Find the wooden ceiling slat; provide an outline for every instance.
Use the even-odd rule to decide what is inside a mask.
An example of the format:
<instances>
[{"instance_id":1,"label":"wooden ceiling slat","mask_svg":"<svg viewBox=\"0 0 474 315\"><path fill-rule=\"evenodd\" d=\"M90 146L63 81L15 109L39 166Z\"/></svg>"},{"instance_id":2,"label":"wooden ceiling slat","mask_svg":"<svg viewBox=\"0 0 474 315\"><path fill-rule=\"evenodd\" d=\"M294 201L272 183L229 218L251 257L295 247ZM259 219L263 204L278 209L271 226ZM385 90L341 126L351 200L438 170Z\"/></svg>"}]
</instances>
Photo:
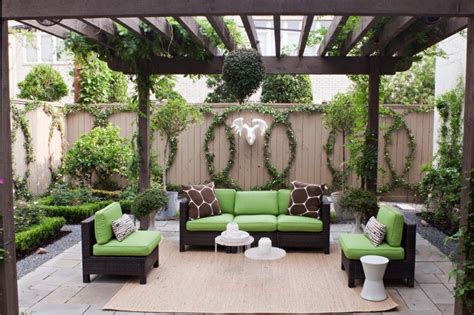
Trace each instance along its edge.
<instances>
[{"instance_id":1,"label":"wooden ceiling slat","mask_svg":"<svg viewBox=\"0 0 474 315\"><path fill-rule=\"evenodd\" d=\"M273 19L274 27L275 50L275 55L278 57L282 56L281 55L281 19L279 15L274 15Z\"/></svg>"},{"instance_id":2,"label":"wooden ceiling slat","mask_svg":"<svg viewBox=\"0 0 474 315\"><path fill-rule=\"evenodd\" d=\"M223 18L222 17L212 16L208 16L206 17L224 44L226 48L230 51L234 50L238 47L237 46Z\"/></svg>"},{"instance_id":3,"label":"wooden ceiling slat","mask_svg":"<svg viewBox=\"0 0 474 315\"><path fill-rule=\"evenodd\" d=\"M35 20L20 20L18 21L22 23L38 30L49 34L56 37L63 39L67 38L68 34L70 31L62 26L58 25L48 26L44 26L39 23Z\"/></svg>"},{"instance_id":4,"label":"wooden ceiling slat","mask_svg":"<svg viewBox=\"0 0 474 315\"><path fill-rule=\"evenodd\" d=\"M449 37L457 33L467 27L468 19L466 18L449 18L442 21L431 33L427 34L424 42L420 44L416 45L410 45L402 51L397 52L397 56L412 56L417 54L428 48Z\"/></svg>"},{"instance_id":5,"label":"wooden ceiling slat","mask_svg":"<svg viewBox=\"0 0 474 315\"><path fill-rule=\"evenodd\" d=\"M383 28L380 33L375 35L375 37L371 39L362 46L361 51L361 55L368 56L374 52L385 48L391 40L392 40L411 25L416 21L416 18L411 16L402 16L398 17L395 17L389 20Z\"/></svg>"},{"instance_id":6,"label":"wooden ceiling slat","mask_svg":"<svg viewBox=\"0 0 474 315\"><path fill-rule=\"evenodd\" d=\"M325 36L324 37L318 49L317 55L320 56L325 56L330 49L331 49L340 33L345 23L347 22L348 16L335 16L332 21Z\"/></svg>"},{"instance_id":7,"label":"wooden ceiling slat","mask_svg":"<svg viewBox=\"0 0 474 315\"><path fill-rule=\"evenodd\" d=\"M342 56L346 56L363 38L368 32L368 31L378 23L379 23L382 17L369 16L363 16L360 20L356 27L348 34L348 36L343 43L341 47L340 54Z\"/></svg>"},{"instance_id":8,"label":"wooden ceiling slat","mask_svg":"<svg viewBox=\"0 0 474 315\"><path fill-rule=\"evenodd\" d=\"M298 49L298 55L299 57L303 57L310 31L313 23L314 17L314 15L307 15L309 16L304 16L302 23L302 27L299 40Z\"/></svg>"},{"instance_id":9,"label":"wooden ceiling slat","mask_svg":"<svg viewBox=\"0 0 474 315\"><path fill-rule=\"evenodd\" d=\"M205 36L201 33L199 25L196 20L192 17L182 16L174 16L174 19L184 28L185 28L188 33L191 37L194 42L203 48L209 53L214 56L219 55L219 51L213 44L208 37Z\"/></svg>"},{"instance_id":10,"label":"wooden ceiling slat","mask_svg":"<svg viewBox=\"0 0 474 315\"><path fill-rule=\"evenodd\" d=\"M162 37L168 41L172 41L173 34L172 33L172 27L164 17L144 17L140 20L149 26L155 31Z\"/></svg>"},{"instance_id":11,"label":"wooden ceiling slat","mask_svg":"<svg viewBox=\"0 0 474 315\"><path fill-rule=\"evenodd\" d=\"M302 58L295 56L289 56L275 57L263 56L262 59L267 73L272 74L285 74L289 73L296 74L368 74L370 69L369 63L370 58L364 57L306 57ZM158 74L221 74L224 61L224 56L217 56L208 61L199 61L189 58L176 58L154 57L149 63L147 68L151 73ZM411 64L404 62L399 62L402 60L406 61L406 58L388 57L381 57L381 74L393 74L398 71L404 71L408 69ZM114 70L123 72L127 74L133 74L134 68L128 63L116 58L112 58L109 62L109 67Z\"/></svg>"},{"instance_id":12,"label":"wooden ceiling slat","mask_svg":"<svg viewBox=\"0 0 474 315\"><path fill-rule=\"evenodd\" d=\"M113 18L114 21L126 28L133 33L145 39L149 39L144 35L140 27L140 19L136 18Z\"/></svg>"},{"instance_id":13,"label":"wooden ceiling slat","mask_svg":"<svg viewBox=\"0 0 474 315\"><path fill-rule=\"evenodd\" d=\"M103 18L95 18L91 19L80 19L81 21L94 27L96 27L109 34L110 35L116 35L116 28L114 23L111 19Z\"/></svg>"},{"instance_id":14,"label":"wooden ceiling slat","mask_svg":"<svg viewBox=\"0 0 474 315\"><path fill-rule=\"evenodd\" d=\"M253 17L249 15L249 16L244 15L240 17L248 37L250 43L252 48L256 50L261 54L261 51L255 26L253 19Z\"/></svg>"},{"instance_id":15,"label":"wooden ceiling slat","mask_svg":"<svg viewBox=\"0 0 474 315\"><path fill-rule=\"evenodd\" d=\"M71 19L62 19L58 24L71 31L91 39L97 43L107 48L111 48L107 42L107 38L104 32L103 32L98 28L85 23L79 20Z\"/></svg>"}]
</instances>

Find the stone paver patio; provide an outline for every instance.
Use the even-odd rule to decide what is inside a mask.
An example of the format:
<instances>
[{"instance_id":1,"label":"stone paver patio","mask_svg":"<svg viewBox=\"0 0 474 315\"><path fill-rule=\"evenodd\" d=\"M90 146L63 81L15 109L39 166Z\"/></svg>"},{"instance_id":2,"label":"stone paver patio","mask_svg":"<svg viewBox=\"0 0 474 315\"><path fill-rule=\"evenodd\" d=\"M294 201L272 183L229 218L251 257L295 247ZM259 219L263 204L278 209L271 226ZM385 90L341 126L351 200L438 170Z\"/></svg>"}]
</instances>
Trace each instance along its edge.
<instances>
[{"instance_id":1,"label":"stone paver patio","mask_svg":"<svg viewBox=\"0 0 474 315\"><path fill-rule=\"evenodd\" d=\"M130 278L126 277L98 276L90 284L82 284L81 263L81 248L79 243L52 259L48 261L34 271L26 275L19 280L19 289L20 309L27 314L43 314L47 315L62 314L129 314L124 312L118 312L102 311L101 309ZM417 235L416 274L415 288L408 288L400 284L387 284L387 289L394 300L400 305L398 310L385 313L383 314L418 314L422 315L453 314L454 304L452 293L454 281L447 276L452 264L448 258L421 236ZM159 221L156 226L167 240L178 241L178 221ZM351 227L349 224L332 224L331 229L331 242L336 242L340 233L349 231Z\"/></svg>"}]
</instances>

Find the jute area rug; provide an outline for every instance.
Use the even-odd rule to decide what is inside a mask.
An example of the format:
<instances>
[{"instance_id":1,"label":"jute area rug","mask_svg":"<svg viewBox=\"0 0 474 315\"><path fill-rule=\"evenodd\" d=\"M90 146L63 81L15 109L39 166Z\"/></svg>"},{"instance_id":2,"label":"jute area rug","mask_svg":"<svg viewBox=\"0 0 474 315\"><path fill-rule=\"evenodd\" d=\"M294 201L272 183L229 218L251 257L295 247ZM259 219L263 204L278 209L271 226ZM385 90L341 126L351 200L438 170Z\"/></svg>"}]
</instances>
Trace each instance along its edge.
<instances>
[{"instance_id":1,"label":"jute area rug","mask_svg":"<svg viewBox=\"0 0 474 315\"><path fill-rule=\"evenodd\" d=\"M361 287L348 288L346 272L341 270L339 249L334 244L330 255L313 252L289 252L285 258L275 261L256 261L245 258L243 254L228 254L220 251L216 257L210 249L179 252L177 243L164 241L160 246L160 267L151 271L148 276L148 285L139 285L138 279L126 283L112 299L104 306L105 310L170 313L175 312L222 313L304 313L379 312L389 310L399 306L390 298L381 302L371 302L363 300L360 296Z\"/></svg>"}]
</instances>

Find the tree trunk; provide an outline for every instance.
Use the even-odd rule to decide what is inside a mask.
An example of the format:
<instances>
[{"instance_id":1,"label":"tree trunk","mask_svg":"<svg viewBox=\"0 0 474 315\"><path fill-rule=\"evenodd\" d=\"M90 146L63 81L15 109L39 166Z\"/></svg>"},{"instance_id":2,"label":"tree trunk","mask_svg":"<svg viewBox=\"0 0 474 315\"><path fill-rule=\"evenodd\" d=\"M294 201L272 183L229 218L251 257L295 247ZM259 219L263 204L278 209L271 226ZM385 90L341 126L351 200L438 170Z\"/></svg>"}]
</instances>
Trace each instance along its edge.
<instances>
[{"instance_id":1,"label":"tree trunk","mask_svg":"<svg viewBox=\"0 0 474 315\"><path fill-rule=\"evenodd\" d=\"M167 189L167 175L168 155L167 157L168 153L169 139L170 138L166 137L164 149L163 158L163 167L162 172L163 186L163 190L166 191Z\"/></svg>"}]
</instances>

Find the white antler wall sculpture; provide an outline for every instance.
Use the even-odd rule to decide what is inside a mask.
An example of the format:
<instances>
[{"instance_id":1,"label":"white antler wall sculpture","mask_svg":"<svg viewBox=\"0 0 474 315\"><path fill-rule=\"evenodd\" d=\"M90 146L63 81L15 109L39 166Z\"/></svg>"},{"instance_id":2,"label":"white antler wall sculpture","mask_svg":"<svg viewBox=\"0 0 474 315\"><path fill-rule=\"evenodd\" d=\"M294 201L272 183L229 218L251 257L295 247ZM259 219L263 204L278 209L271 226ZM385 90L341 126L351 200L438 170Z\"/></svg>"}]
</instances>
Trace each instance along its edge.
<instances>
[{"instance_id":1,"label":"white antler wall sculpture","mask_svg":"<svg viewBox=\"0 0 474 315\"><path fill-rule=\"evenodd\" d=\"M259 118L252 119L252 127L245 123L243 117L239 117L234 120L231 126L238 135L241 136L243 130L246 130L246 134L245 137L247 142L251 147L255 143L256 137L256 132L259 128L261 136L264 136L265 132L268 127L267 123L262 119L257 119Z\"/></svg>"}]
</instances>

